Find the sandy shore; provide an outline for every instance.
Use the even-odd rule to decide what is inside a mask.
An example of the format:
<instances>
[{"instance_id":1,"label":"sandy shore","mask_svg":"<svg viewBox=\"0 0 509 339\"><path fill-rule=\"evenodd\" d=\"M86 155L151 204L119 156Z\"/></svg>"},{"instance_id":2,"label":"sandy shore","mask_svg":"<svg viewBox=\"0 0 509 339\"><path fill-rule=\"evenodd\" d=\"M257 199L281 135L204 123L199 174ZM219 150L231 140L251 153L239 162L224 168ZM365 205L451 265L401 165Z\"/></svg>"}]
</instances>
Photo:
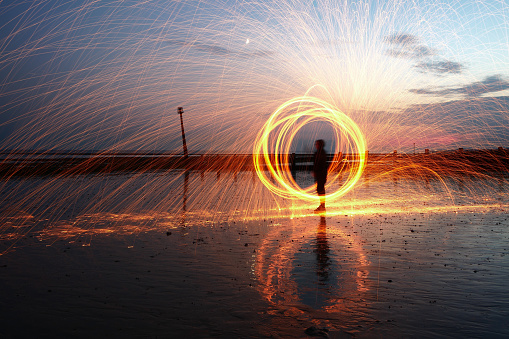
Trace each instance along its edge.
<instances>
[{"instance_id":1,"label":"sandy shore","mask_svg":"<svg viewBox=\"0 0 509 339\"><path fill-rule=\"evenodd\" d=\"M182 336L191 337L304 337L311 326L328 330L331 337L411 336L430 337L503 337L509 334L505 321L509 315L509 297L506 281L509 271L508 251L509 223L505 210L480 212L362 216L308 217L242 222L237 221L173 227L126 236L110 235L70 243L61 239L49 245L31 236L19 242L16 250L0 257L2 306L1 329L2 337L90 337L95 336L164 337Z\"/></svg>"},{"instance_id":2,"label":"sandy shore","mask_svg":"<svg viewBox=\"0 0 509 339\"><path fill-rule=\"evenodd\" d=\"M479 337L502 338L509 336L506 320L509 316L509 245L509 207L504 180L494 189L483 183L483 189L495 193L475 196L481 203L473 204L471 181L456 191L452 206L450 197L419 185L422 194L417 195L401 180L364 185L352 196L330 206L325 216L311 214L314 206L301 204L263 210L252 209L250 214L223 208L232 199L243 201L248 183L256 183L250 176L201 179L198 173L189 179L189 189L175 181L176 201L168 204L181 208L170 212L146 208L151 205L139 196L143 190L151 191L151 197L161 194L148 184L161 178L131 181L126 185L118 177L101 179L114 188L116 203L106 204L92 215L65 210L53 222L45 214L6 218L1 245L9 249L0 258L0 338L107 337L160 338L177 337L195 338L212 337L306 337L324 335L334 338L406 337ZM91 206L95 195L111 196L105 184L95 183L90 177L73 181L88 188L77 201L83 206ZM206 190L206 200L195 192L219 182L229 193L229 197ZM251 196L262 193L255 187Z\"/></svg>"}]
</instances>

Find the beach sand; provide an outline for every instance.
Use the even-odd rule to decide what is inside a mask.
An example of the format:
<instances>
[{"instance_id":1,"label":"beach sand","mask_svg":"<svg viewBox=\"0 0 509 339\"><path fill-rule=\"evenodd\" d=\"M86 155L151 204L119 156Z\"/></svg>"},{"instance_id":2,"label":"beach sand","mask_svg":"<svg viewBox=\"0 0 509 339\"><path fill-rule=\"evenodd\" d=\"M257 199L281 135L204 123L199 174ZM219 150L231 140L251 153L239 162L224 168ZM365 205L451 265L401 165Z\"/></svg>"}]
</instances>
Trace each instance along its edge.
<instances>
[{"instance_id":1,"label":"beach sand","mask_svg":"<svg viewBox=\"0 0 509 339\"><path fill-rule=\"evenodd\" d=\"M434 208L415 202L405 208L384 205L378 200L369 207L354 206L352 202L362 200L362 191L348 201L349 208L332 205L324 216L311 214L314 205L294 207L292 212L271 211L249 218L243 213L223 213L218 217L198 209L191 196L185 209L163 215L131 210L120 217L109 209L91 216L61 214L57 223L41 226L42 219L32 224L0 258L0 334L1 338L54 337L187 337L192 338L215 337L305 337L327 335L332 338L409 337L482 337L501 338L509 336L506 320L509 316L509 222L505 188L496 194L498 198L481 205L463 204L459 198L454 206ZM9 231L4 231L3 245L7 244ZM373 193L376 187L372 185L366 189Z\"/></svg>"}]
</instances>

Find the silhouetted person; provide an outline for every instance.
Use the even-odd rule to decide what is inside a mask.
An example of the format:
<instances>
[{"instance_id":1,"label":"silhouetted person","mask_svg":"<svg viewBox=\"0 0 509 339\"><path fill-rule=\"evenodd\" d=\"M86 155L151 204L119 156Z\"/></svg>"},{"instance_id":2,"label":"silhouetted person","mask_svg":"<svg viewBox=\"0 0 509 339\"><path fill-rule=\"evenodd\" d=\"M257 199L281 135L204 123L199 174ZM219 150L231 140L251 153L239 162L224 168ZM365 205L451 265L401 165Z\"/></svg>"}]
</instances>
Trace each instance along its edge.
<instances>
[{"instance_id":1,"label":"silhouetted person","mask_svg":"<svg viewBox=\"0 0 509 339\"><path fill-rule=\"evenodd\" d=\"M315 213L324 212L325 210L325 186L327 178L328 165L327 160L327 154L324 148L325 144L324 140L320 139L315 141L315 145L316 151L314 154L313 169L313 173L317 187L317 193L319 197L320 201L319 207L315 209Z\"/></svg>"}]
</instances>

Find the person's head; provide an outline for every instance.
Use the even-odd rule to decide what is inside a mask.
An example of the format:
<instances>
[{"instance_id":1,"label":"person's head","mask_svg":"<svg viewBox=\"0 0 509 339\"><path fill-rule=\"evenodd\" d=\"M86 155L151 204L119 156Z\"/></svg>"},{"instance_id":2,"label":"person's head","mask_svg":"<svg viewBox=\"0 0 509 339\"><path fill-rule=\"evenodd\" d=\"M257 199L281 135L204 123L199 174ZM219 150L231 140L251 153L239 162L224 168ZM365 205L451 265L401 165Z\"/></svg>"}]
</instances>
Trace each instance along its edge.
<instances>
[{"instance_id":1,"label":"person's head","mask_svg":"<svg viewBox=\"0 0 509 339\"><path fill-rule=\"evenodd\" d=\"M322 139L320 139L315 141L315 146L317 150L322 150L324 148L325 144L324 140Z\"/></svg>"}]
</instances>

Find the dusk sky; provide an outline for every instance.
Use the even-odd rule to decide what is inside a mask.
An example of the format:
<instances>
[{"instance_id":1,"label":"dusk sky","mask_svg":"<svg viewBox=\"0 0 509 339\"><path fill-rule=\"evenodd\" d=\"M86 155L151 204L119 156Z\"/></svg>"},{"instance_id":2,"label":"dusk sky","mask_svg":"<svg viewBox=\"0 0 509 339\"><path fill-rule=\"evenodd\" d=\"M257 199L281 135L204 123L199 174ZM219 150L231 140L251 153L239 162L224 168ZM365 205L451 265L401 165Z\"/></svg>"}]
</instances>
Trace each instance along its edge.
<instances>
[{"instance_id":1,"label":"dusk sky","mask_svg":"<svg viewBox=\"0 0 509 339\"><path fill-rule=\"evenodd\" d=\"M190 152L250 152L256 134L273 111L288 99L307 94L331 102L354 120L365 134L369 150L377 152L410 151L415 143L418 150L436 149L509 147L509 1L331 1L280 0L276 1L0 1L0 149L95 149L180 151L180 125L176 107L184 106L184 121ZM320 135L320 126L309 126L305 139L313 140ZM306 150L306 140L296 148Z\"/></svg>"}]
</instances>

